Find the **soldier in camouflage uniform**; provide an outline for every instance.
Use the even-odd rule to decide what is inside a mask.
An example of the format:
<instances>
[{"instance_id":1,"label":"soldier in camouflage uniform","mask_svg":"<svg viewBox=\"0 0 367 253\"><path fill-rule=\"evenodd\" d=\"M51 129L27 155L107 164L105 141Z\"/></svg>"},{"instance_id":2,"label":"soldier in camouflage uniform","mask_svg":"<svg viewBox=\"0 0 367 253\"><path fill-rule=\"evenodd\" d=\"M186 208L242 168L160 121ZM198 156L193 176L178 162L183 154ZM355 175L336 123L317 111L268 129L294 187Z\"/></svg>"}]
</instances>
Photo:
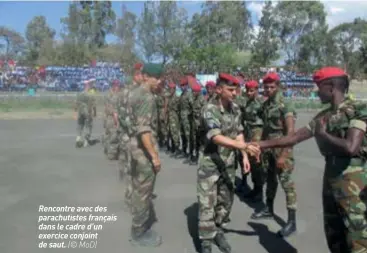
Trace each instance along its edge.
<instances>
[{"instance_id":1,"label":"soldier in camouflage uniform","mask_svg":"<svg viewBox=\"0 0 367 253\"><path fill-rule=\"evenodd\" d=\"M115 80L112 85L112 87L105 99L105 109L104 126L105 132L103 137L103 141L104 149L105 153L110 160L117 160L119 154L120 136L120 132L118 126L118 122L114 116L116 112L117 105L120 88L119 80Z\"/></svg>"},{"instance_id":2,"label":"soldier in camouflage uniform","mask_svg":"<svg viewBox=\"0 0 367 253\"><path fill-rule=\"evenodd\" d=\"M215 95L215 91L216 83L213 81L208 81L206 84L206 89L207 93L206 98L205 96L206 101L210 101Z\"/></svg>"},{"instance_id":3,"label":"soldier in camouflage uniform","mask_svg":"<svg viewBox=\"0 0 367 253\"><path fill-rule=\"evenodd\" d=\"M169 84L169 89L170 95L168 101L167 111L168 133L168 143L171 143L169 150L175 157L179 154L180 138L179 105L179 97L175 95L176 90L176 86L173 82Z\"/></svg>"},{"instance_id":4,"label":"soldier in camouflage uniform","mask_svg":"<svg viewBox=\"0 0 367 253\"><path fill-rule=\"evenodd\" d=\"M143 75L143 83L137 88L132 91L129 97L129 110L131 121L132 136L130 140L129 148L131 153L132 165L132 184L133 188L131 201L132 209L132 216L131 241L134 245L147 246L160 246L162 239L151 227L156 220L152 198L156 176L161 167L156 139L156 125L153 125L154 122L155 102L153 94L157 92L161 81L160 79L163 70L161 64L145 64L142 71Z\"/></svg>"},{"instance_id":5,"label":"soldier in camouflage uniform","mask_svg":"<svg viewBox=\"0 0 367 253\"><path fill-rule=\"evenodd\" d=\"M247 97L243 115L243 119L245 131L244 130L245 138L246 142L256 142L260 141L262 137L263 127L263 123L261 111L263 101L261 99L258 95L258 90L259 86L257 81L252 80L246 83L246 97ZM251 175L254 188L247 194L244 196L256 201L262 201L263 195L263 186L264 182L265 171L260 161L258 161L252 157L250 157L251 171Z\"/></svg>"},{"instance_id":6,"label":"soldier in camouflage uniform","mask_svg":"<svg viewBox=\"0 0 367 253\"><path fill-rule=\"evenodd\" d=\"M159 146L161 149L167 146L166 139L167 141L167 129L166 114L165 114L167 106L167 95L164 89L154 96L156 97L157 110L156 114L158 127L158 140Z\"/></svg>"},{"instance_id":7,"label":"soldier in camouflage uniform","mask_svg":"<svg viewBox=\"0 0 367 253\"><path fill-rule=\"evenodd\" d=\"M201 139L200 134L201 132L199 128L200 128L200 123L201 111L206 102L201 92L202 89L200 84L197 83L192 86L193 98L192 119L192 122L191 137L195 154L191 156L191 159L190 164L192 165L197 164L199 155L200 139Z\"/></svg>"},{"instance_id":8,"label":"soldier in camouflage uniform","mask_svg":"<svg viewBox=\"0 0 367 253\"><path fill-rule=\"evenodd\" d=\"M330 252L335 253L358 253L367 252L367 239L366 198L367 176L366 169L367 151L367 136L366 132L367 114L367 103L351 100L346 96L349 86L348 76L343 70L335 67L326 67L314 72L314 82L318 85L320 101L324 104L331 103L330 107L315 116L307 126L296 131L293 135L269 141L263 141L259 143L261 148L277 148L291 146L314 137L321 153L325 158L326 162L323 183L323 191L322 196L324 219L324 225L327 242Z\"/></svg>"},{"instance_id":9,"label":"soldier in camouflage uniform","mask_svg":"<svg viewBox=\"0 0 367 253\"><path fill-rule=\"evenodd\" d=\"M267 166L266 206L258 212L255 212L251 217L255 219L273 218L274 214L274 202L278 186L278 179L285 192L286 198L286 205L288 212L288 220L284 227L278 233L277 235L285 237L290 235L296 231L296 216L297 200L295 184L292 178L292 173L294 169L294 165L293 148L287 148L281 149L277 148L270 151L263 155ZM267 101L263 103L262 109L262 118L264 122L263 133L263 140L269 140L293 134L296 116L295 110L289 103L285 103L282 95L281 88L280 79L277 73L268 73L263 79L264 91L269 97Z\"/></svg>"},{"instance_id":10,"label":"soldier in camouflage uniform","mask_svg":"<svg viewBox=\"0 0 367 253\"><path fill-rule=\"evenodd\" d=\"M77 121L78 126L77 129L77 133L78 135L76 139L76 146L79 147L83 146L85 147L89 145L90 139L92 133L93 123L93 117L96 117L96 104L95 97L89 93L91 88L89 82L85 82L84 91L78 94L77 96L75 108L75 113L78 113L74 117Z\"/></svg>"},{"instance_id":11,"label":"soldier in camouflage uniform","mask_svg":"<svg viewBox=\"0 0 367 253\"><path fill-rule=\"evenodd\" d=\"M129 99L130 93L140 85L142 81L142 77L141 70L144 65L137 63L134 67L135 71L133 81L129 77L124 80L125 86L119 94L119 98L118 102L117 109L118 114L114 117L118 119L121 135L120 141L119 168L119 176L120 180L123 180L125 188L124 195L124 203L127 209L131 210L132 183L131 159L131 155L129 149L129 143L132 136L132 127L131 118L129 117L130 113L128 110L129 106Z\"/></svg>"},{"instance_id":12,"label":"soldier in camouflage uniform","mask_svg":"<svg viewBox=\"0 0 367 253\"><path fill-rule=\"evenodd\" d=\"M221 251L227 253L231 252L231 248L226 240L222 229L223 221L230 211L233 201L233 192L228 185L229 183L233 186L235 178L235 150L242 150L245 164L244 169L249 170L249 163L245 151L249 148L244 141L243 130L241 123L241 113L239 108L233 101L238 80L228 74L223 73L218 76L217 87L218 96L210 101L203 107L201 119L204 139L203 145L200 149L200 156L198 172L197 190L199 209L199 238L201 239L202 253L210 253L212 242L216 243ZM218 159L222 160L222 166L219 166ZM226 176L230 182L222 180ZM248 151L253 151L251 145ZM221 174L220 169L223 170Z\"/></svg>"},{"instance_id":13,"label":"soldier in camouflage uniform","mask_svg":"<svg viewBox=\"0 0 367 253\"><path fill-rule=\"evenodd\" d=\"M189 153L193 152L192 151L192 143L190 139L190 113L192 110L192 94L188 89L188 77L184 77L180 82L182 91L183 91L180 97L179 101L180 115L179 113L180 119L180 126L182 142L182 153L176 158L189 158ZM189 144L189 152L188 154L187 150Z\"/></svg>"}]
</instances>

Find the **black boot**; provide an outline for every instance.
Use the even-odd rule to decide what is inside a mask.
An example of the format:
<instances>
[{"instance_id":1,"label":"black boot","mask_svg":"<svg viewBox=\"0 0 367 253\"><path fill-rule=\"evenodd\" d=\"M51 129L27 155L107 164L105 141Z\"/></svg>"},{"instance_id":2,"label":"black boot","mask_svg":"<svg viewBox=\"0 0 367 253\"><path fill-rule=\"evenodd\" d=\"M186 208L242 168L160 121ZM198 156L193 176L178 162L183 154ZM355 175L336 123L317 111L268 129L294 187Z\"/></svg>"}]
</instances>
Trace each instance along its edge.
<instances>
[{"instance_id":1,"label":"black boot","mask_svg":"<svg viewBox=\"0 0 367 253\"><path fill-rule=\"evenodd\" d=\"M225 237L223 232L218 232L215 237L214 240L214 241L218 247L221 252L226 253L231 253L231 247L227 241Z\"/></svg>"},{"instance_id":2,"label":"black boot","mask_svg":"<svg viewBox=\"0 0 367 253\"><path fill-rule=\"evenodd\" d=\"M278 231L277 235L281 237L287 237L296 232L297 228L296 227L296 210L288 209L288 220L284 227L280 230Z\"/></svg>"},{"instance_id":3,"label":"black boot","mask_svg":"<svg viewBox=\"0 0 367 253\"><path fill-rule=\"evenodd\" d=\"M175 158L181 159L189 157L189 155L184 151L183 151L179 154L181 155L179 155Z\"/></svg>"},{"instance_id":4,"label":"black boot","mask_svg":"<svg viewBox=\"0 0 367 253\"><path fill-rule=\"evenodd\" d=\"M182 162L185 164L190 164L193 157L193 155L194 154L190 153L187 158Z\"/></svg>"},{"instance_id":5,"label":"black boot","mask_svg":"<svg viewBox=\"0 0 367 253\"><path fill-rule=\"evenodd\" d=\"M211 253L212 251L212 241L210 240L202 240L201 245L201 253Z\"/></svg>"},{"instance_id":6,"label":"black boot","mask_svg":"<svg viewBox=\"0 0 367 253\"><path fill-rule=\"evenodd\" d=\"M191 165L197 165L198 163L198 156L196 155L194 156L193 156L191 161L190 164Z\"/></svg>"},{"instance_id":7,"label":"black boot","mask_svg":"<svg viewBox=\"0 0 367 253\"><path fill-rule=\"evenodd\" d=\"M251 215L251 219L256 219L254 220L263 219L270 219L274 217L274 210L273 208L274 204L274 200L267 200L266 206L258 212L256 212Z\"/></svg>"}]
</instances>

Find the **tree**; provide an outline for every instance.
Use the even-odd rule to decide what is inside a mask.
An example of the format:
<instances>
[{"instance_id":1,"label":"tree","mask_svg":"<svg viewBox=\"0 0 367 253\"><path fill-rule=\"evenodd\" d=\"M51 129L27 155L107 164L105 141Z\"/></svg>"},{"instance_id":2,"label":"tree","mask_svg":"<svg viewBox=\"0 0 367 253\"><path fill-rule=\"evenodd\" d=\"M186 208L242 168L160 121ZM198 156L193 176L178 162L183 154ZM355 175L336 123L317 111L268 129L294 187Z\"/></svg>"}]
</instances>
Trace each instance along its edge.
<instances>
[{"instance_id":1,"label":"tree","mask_svg":"<svg viewBox=\"0 0 367 253\"><path fill-rule=\"evenodd\" d=\"M48 47L52 45L55 34L55 31L48 26L46 20L45 16L35 16L28 24L26 30L27 47L28 51L27 56L28 62L36 63L39 58L40 52L44 46ZM48 57L45 54L44 57ZM47 42L47 45L44 44Z\"/></svg>"},{"instance_id":2,"label":"tree","mask_svg":"<svg viewBox=\"0 0 367 253\"><path fill-rule=\"evenodd\" d=\"M279 58L278 49L279 51L280 42L277 36L276 29L274 25L275 22L273 14L273 7L271 1L267 1L262 11L262 16L259 22L259 32L253 47L252 50L253 56L252 54L251 64L258 67L269 66L271 62Z\"/></svg>"},{"instance_id":3,"label":"tree","mask_svg":"<svg viewBox=\"0 0 367 253\"><path fill-rule=\"evenodd\" d=\"M316 1L294 2L288 1L286 2L280 1L275 8L274 13L275 22L277 29L279 38L280 36L282 48L285 52L287 56L287 61L293 65L297 62L297 61L301 46L301 38L306 35L312 33L316 28L325 26L326 15L323 3Z\"/></svg>"},{"instance_id":4,"label":"tree","mask_svg":"<svg viewBox=\"0 0 367 253\"><path fill-rule=\"evenodd\" d=\"M5 49L5 58L7 59L15 57L24 49L24 43L25 41L23 37L17 32L11 29L7 28L3 26L0 26L0 40L4 40L3 44Z\"/></svg>"},{"instance_id":5,"label":"tree","mask_svg":"<svg viewBox=\"0 0 367 253\"><path fill-rule=\"evenodd\" d=\"M135 14L131 12L127 11L124 5L122 11L122 17L118 20L117 25L116 34L120 41L120 53L119 53L121 65L125 72L131 73L133 69L134 62L136 62L137 56L135 51L136 41L136 34L137 18Z\"/></svg>"}]
</instances>

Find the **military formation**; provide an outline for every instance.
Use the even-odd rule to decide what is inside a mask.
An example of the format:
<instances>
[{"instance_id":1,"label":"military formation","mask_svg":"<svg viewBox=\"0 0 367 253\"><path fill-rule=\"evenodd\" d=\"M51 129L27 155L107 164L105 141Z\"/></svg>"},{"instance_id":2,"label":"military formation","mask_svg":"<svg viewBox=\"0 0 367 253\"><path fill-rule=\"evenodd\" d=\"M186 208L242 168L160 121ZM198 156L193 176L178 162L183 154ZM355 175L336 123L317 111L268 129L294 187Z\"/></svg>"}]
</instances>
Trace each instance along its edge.
<instances>
[{"instance_id":1,"label":"military formation","mask_svg":"<svg viewBox=\"0 0 367 253\"><path fill-rule=\"evenodd\" d=\"M177 84L165 76L161 64L138 64L134 66L133 78L124 80L123 86L116 80L105 100L103 146L106 157L111 160L118 160L120 175L125 187L124 200L126 210L131 213L131 244L155 248L162 243L162 238L152 225L157 221L153 201L156 178L161 169L159 151L163 151L186 164L197 165L198 232L202 253L211 253L213 243L224 253L233 252L225 236L224 228L229 222L235 192L254 202L263 202L264 207L251 215L252 220L273 219L275 215L274 204L279 182L285 194L285 204L288 211L288 221L278 232L279 237L288 237L297 231L296 219L297 197L293 175L295 168L293 146L314 136L326 163L322 193L325 233L331 253L367 253L366 187L367 183L367 137L366 133L367 104L350 99L347 95L349 84L348 75L337 67L326 67L314 72L314 82L318 85L320 101L331 106L314 117L308 126L295 130L297 114L291 102L285 100L282 94L282 84L277 73L269 73L262 78L265 97L259 95L259 83L254 80L247 81L243 92L241 81L230 74L220 73L216 82L210 81L205 84L206 96L201 95L203 88L191 74L182 77ZM96 114L95 98L87 92L91 87L86 83L85 91L78 96L76 106L78 129L76 147L89 146L93 119ZM240 167L242 182L235 186L236 171ZM253 188L248 190L248 177L252 180ZM175 95L178 84L182 91L180 96Z\"/></svg>"}]
</instances>

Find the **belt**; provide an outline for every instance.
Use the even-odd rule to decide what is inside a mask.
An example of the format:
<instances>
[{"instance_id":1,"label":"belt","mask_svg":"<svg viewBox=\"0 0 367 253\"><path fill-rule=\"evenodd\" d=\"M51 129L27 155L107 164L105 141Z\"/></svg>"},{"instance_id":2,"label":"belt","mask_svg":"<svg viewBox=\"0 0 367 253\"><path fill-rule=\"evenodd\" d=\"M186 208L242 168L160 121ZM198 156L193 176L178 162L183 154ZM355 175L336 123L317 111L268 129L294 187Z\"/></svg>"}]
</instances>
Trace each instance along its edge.
<instances>
[{"instance_id":1,"label":"belt","mask_svg":"<svg viewBox=\"0 0 367 253\"><path fill-rule=\"evenodd\" d=\"M340 165L344 163L344 164L348 162L349 165L352 166L363 166L366 164L366 160L365 159L357 158L339 157L333 156L327 156L326 159L327 162L337 165Z\"/></svg>"}]
</instances>

